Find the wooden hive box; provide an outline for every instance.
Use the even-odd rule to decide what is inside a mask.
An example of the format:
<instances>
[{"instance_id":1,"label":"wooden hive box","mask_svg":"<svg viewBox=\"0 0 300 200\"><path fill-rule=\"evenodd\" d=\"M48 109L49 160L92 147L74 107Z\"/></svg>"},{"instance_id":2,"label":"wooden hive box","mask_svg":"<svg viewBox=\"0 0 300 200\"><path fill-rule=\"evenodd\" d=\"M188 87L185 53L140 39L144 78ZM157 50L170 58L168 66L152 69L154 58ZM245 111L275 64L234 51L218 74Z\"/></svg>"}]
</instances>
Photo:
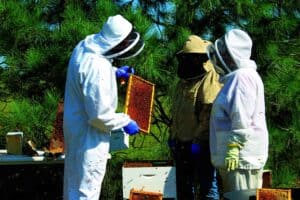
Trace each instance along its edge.
<instances>
[{"instance_id":1,"label":"wooden hive box","mask_svg":"<svg viewBox=\"0 0 300 200\"><path fill-rule=\"evenodd\" d=\"M6 135L6 145L7 153L9 154L20 155L22 154L23 138L23 132L8 132Z\"/></svg>"},{"instance_id":2,"label":"wooden hive box","mask_svg":"<svg viewBox=\"0 0 300 200\"><path fill-rule=\"evenodd\" d=\"M177 198L176 185L176 170L171 161L132 161L128 162L125 162L122 168L123 195L124 200L129 198L131 189L135 189L135 191L149 191L159 193L161 193L163 198L175 199Z\"/></svg>"},{"instance_id":3,"label":"wooden hive box","mask_svg":"<svg viewBox=\"0 0 300 200\"><path fill-rule=\"evenodd\" d=\"M256 198L258 200L292 200L291 195L291 190L289 189L278 189L264 188L260 188L262 189L257 189Z\"/></svg>"},{"instance_id":4,"label":"wooden hive box","mask_svg":"<svg viewBox=\"0 0 300 200\"><path fill-rule=\"evenodd\" d=\"M272 186L272 171L267 169L263 171L263 183L262 188L271 188Z\"/></svg>"},{"instance_id":5,"label":"wooden hive box","mask_svg":"<svg viewBox=\"0 0 300 200\"><path fill-rule=\"evenodd\" d=\"M155 192L147 191L131 189L130 191L130 195L129 200L162 200L163 195L161 194L163 193Z\"/></svg>"}]
</instances>

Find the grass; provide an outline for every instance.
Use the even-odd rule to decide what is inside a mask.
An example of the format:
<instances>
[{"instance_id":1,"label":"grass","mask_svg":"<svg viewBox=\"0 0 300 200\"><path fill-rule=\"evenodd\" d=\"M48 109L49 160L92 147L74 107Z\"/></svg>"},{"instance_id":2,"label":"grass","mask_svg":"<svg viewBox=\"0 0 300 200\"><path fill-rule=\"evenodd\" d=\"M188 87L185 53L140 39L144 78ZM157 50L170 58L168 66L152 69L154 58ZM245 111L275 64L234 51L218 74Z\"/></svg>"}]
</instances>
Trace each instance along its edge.
<instances>
[{"instance_id":1,"label":"grass","mask_svg":"<svg viewBox=\"0 0 300 200\"><path fill-rule=\"evenodd\" d=\"M273 176L272 187L277 188L289 188L300 187L299 182L299 180L296 172L289 167L287 166L282 166L281 168L276 171L273 172Z\"/></svg>"}]
</instances>

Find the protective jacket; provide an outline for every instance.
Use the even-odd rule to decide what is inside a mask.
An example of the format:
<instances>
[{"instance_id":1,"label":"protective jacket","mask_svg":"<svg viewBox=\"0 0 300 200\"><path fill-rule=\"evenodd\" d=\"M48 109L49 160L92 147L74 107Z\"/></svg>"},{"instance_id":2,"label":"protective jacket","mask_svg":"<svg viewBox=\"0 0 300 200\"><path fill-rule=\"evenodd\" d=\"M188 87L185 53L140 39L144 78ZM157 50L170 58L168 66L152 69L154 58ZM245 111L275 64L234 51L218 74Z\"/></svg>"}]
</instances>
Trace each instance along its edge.
<instances>
[{"instance_id":1,"label":"protective jacket","mask_svg":"<svg viewBox=\"0 0 300 200\"><path fill-rule=\"evenodd\" d=\"M64 190L64 200L75 200L79 199L98 200L100 193L101 185L105 172L109 149L110 131L121 128L127 125L130 120L129 116L123 113L116 113L118 99L117 94L117 86L115 74L115 70L112 66L112 62L101 55L117 43L104 38L100 33L88 36L77 45L73 52L69 63L64 102L64 131L65 151L66 155L65 159Z\"/></svg>"},{"instance_id":2,"label":"protective jacket","mask_svg":"<svg viewBox=\"0 0 300 200\"><path fill-rule=\"evenodd\" d=\"M224 76L221 80L224 84L213 105L210 123L210 144L212 164L216 167L221 168L225 168L225 164L224 160L227 150L227 145L230 143L237 143L241 145L239 156L239 169L261 169L265 165L268 154L268 134L265 117L265 111L264 88L262 81L256 70L256 65L254 61L248 60L247 65L239 65L240 68Z\"/></svg>"},{"instance_id":3,"label":"protective jacket","mask_svg":"<svg viewBox=\"0 0 300 200\"><path fill-rule=\"evenodd\" d=\"M213 102L216 97L222 86L219 82L219 76L215 71L210 61L207 61L204 65L205 72L201 78L197 78L193 80L188 80L180 79L177 85L175 92L175 96L173 99L172 109L172 113L173 119L170 134L170 138L178 140L181 142L185 142L189 141L197 143L204 142L208 143L209 133L209 122L211 107Z\"/></svg>"}]
</instances>

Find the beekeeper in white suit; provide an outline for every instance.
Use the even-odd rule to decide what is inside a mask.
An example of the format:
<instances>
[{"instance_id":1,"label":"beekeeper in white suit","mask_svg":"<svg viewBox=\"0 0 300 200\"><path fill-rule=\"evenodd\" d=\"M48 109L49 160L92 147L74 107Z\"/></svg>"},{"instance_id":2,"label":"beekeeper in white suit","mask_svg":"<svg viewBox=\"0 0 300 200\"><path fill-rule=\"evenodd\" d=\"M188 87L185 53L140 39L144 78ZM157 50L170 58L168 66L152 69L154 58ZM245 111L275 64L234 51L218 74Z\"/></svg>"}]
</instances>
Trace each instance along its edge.
<instances>
[{"instance_id":1,"label":"beekeeper in white suit","mask_svg":"<svg viewBox=\"0 0 300 200\"><path fill-rule=\"evenodd\" d=\"M144 46L144 42L140 39L140 34L134 30L132 24L120 15L109 17L99 33L95 34L89 35L83 40L79 42L72 53L68 68L65 92L64 105L64 124L65 158L64 181L64 200L98 200L100 195L101 186L105 173L109 151L110 131L123 128L125 132L131 135L138 133L139 129L137 123L124 113L116 113L118 99L117 92L117 78L128 78L133 71L131 67L125 66L117 68L112 66L113 59L126 59L134 57L141 52Z\"/></svg>"},{"instance_id":2,"label":"beekeeper in white suit","mask_svg":"<svg viewBox=\"0 0 300 200\"><path fill-rule=\"evenodd\" d=\"M246 32L238 29L232 29L221 38L215 41L214 45L209 46L207 50L209 57L213 63L216 70L221 76L220 80L224 85L213 104L210 122L210 141L211 157L213 165L218 169L222 178L224 192L262 188L262 172L268 156L268 132L266 124L265 113L264 87L261 79L256 70L256 63L250 59L252 46L252 40Z\"/></svg>"}]
</instances>

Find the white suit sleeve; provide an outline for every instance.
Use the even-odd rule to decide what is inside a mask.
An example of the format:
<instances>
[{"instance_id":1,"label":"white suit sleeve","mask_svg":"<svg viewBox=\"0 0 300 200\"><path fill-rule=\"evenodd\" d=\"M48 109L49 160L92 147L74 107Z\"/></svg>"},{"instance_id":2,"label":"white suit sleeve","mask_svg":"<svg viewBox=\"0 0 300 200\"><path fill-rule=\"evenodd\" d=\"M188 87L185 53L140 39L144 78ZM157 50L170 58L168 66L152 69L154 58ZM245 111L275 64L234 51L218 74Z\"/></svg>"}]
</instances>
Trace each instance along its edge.
<instances>
[{"instance_id":1,"label":"white suit sleeve","mask_svg":"<svg viewBox=\"0 0 300 200\"><path fill-rule=\"evenodd\" d=\"M115 72L112 68L109 62L100 62L95 59L90 62L89 66L90 68L86 74L83 81L83 88L85 108L89 118L89 124L103 132L108 132L112 130L120 129L128 124L130 120L129 116L123 113L116 113L117 99L117 92L115 76Z\"/></svg>"},{"instance_id":2,"label":"white suit sleeve","mask_svg":"<svg viewBox=\"0 0 300 200\"><path fill-rule=\"evenodd\" d=\"M232 124L231 125L231 135L229 143L238 143L242 145L246 142L249 135L253 131L251 126L253 113L254 113L256 101L256 87L252 80L247 77L237 76L236 84L233 85L232 91L232 95L230 101L229 108L229 112Z\"/></svg>"}]
</instances>

